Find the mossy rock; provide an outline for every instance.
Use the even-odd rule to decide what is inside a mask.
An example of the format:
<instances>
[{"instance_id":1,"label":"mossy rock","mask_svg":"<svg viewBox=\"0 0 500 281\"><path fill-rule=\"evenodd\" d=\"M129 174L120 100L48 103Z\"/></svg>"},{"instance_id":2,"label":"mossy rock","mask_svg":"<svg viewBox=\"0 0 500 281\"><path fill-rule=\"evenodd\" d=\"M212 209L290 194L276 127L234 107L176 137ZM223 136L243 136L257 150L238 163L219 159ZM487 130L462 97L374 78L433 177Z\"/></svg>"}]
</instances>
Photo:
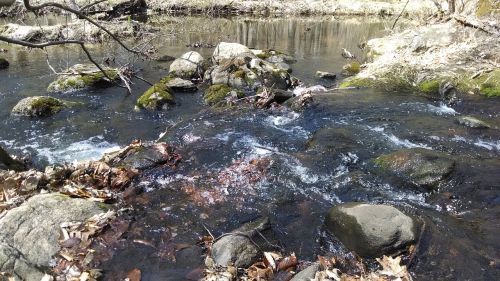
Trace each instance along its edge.
<instances>
[{"instance_id":1,"label":"mossy rock","mask_svg":"<svg viewBox=\"0 0 500 281\"><path fill-rule=\"evenodd\" d=\"M369 78L365 78L353 77L343 81L339 86L339 88L346 88L357 87L361 88L370 87L374 86L376 84L374 79Z\"/></svg>"},{"instance_id":2,"label":"mossy rock","mask_svg":"<svg viewBox=\"0 0 500 281\"><path fill-rule=\"evenodd\" d=\"M35 96L31 97L25 98L18 102L12 111L12 114L17 115L32 117L44 117L52 115L62 110L63 109L78 104L71 102L62 100L47 96Z\"/></svg>"},{"instance_id":3,"label":"mossy rock","mask_svg":"<svg viewBox=\"0 0 500 281\"><path fill-rule=\"evenodd\" d=\"M441 82L439 79L429 79L431 80L426 80L419 83L417 87L418 87L419 92L420 92L426 95L439 95L439 90Z\"/></svg>"},{"instance_id":4,"label":"mossy rock","mask_svg":"<svg viewBox=\"0 0 500 281\"><path fill-rule=\"evenodd\" d=\"M138 108L150 110L160 110L166 105L175 104L174 98L170 92L168 87L162 83L157 83L148 89L142 96L138 98L136 105Z\"/></svg>"},{"instance_id":5,"label":"mossy rock","mask_svg":"<svg viewBox=\"0 0 500 281\"><path fill-rule=\"evenodd\" d=\"M343 69L342 74L348 76L350 76L358 74L361 70L361 65L359 62L355 61L352 62L343 66Z\"/></svg>"},{"instance_id":6,"label":"mossy rock","mask_svg":"<svg viewBox=\"0 0 500 281\"><path fill-rule=\"evenodd\" d=\"M495 69L495 70L488 72L483 73L477 77L472 79L470 73L466 73L456 78L457 87L459 91L465 93L469 92L478 93L484 95L488 97L500 97L500 69Z\"/></svg>"},{"instance_id":7,"label":"mossy rock","mask_svg":"<svg viewBox=\"0 0 500 281\"><path fill-rule=\"evenodd\" d=\"M88 87L105 86L109 86L111 82L119 78L118 70L108 68L104 70L106 75L102 72L96 67L92 65L76 65L66 71L68 73L73 73L66 75L62 75L55 81L51 83L48 87L47 91L52 92L65 92L69 91L82 89ZM111 81L105 76L107 75L112 81Z\"/></svg>"},{"instance_id":8,"label":"mossy rock","mask_svg":"<svg viewBox=\"0 0 500 281\"><path fill-rule=\"evenodd\" d=\"M406 182L416 186L431 189L436 188L440 182L448 177L453 172L455 165L455 161L448 155L444 153L436 151L420 148L412 148L410 149L404 149L380 156L374 160L375 165L381 170L388 173L396 176Z\"/></svg>"},{"instance_id":9,"label":"mossy rock","mask_svg":"<svg viewBox=\"0 0 500 281\"><path fill-rule=\"evenodd\" d=\"M243 93L240 91L235 90L231 89L228 85L224 84L215 84L211 86L205 91L204 98L204 100L206 104L211 106L220 105L222 101L223 101L228 97L230 96L232 92L236 92L237 97L239 98L243 97Z\"/></svg>"},{"instance_id":10,"label":"mossy rock","mask_svg":"<svg viewBox=\"0 0 500 281\"><path fill-rule=\"evenodd\" d=\"M0 57L0 70L5 69L7 69L9 66L10 65L8 61L4 58Z\"/></svg>"}]
</instances>

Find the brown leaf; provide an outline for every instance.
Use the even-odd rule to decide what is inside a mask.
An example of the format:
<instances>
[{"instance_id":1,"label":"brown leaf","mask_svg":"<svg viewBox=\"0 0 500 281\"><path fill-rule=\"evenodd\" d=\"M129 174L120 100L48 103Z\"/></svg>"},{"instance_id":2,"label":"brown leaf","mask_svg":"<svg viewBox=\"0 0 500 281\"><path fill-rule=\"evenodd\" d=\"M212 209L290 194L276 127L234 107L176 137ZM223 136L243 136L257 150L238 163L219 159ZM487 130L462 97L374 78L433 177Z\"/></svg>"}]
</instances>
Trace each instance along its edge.
<instances>
[{"instance_id":1,"label":"brown leaf","mask_svg":"<svg viewBox=\"0 0 500 281\"><path fill-rule=\"evenodd\" d=\"M128 272L127 277L129 280L130 281L140 281L141 279L141 270L136 268L135 268Z\"/></svg>"}]
</instances>

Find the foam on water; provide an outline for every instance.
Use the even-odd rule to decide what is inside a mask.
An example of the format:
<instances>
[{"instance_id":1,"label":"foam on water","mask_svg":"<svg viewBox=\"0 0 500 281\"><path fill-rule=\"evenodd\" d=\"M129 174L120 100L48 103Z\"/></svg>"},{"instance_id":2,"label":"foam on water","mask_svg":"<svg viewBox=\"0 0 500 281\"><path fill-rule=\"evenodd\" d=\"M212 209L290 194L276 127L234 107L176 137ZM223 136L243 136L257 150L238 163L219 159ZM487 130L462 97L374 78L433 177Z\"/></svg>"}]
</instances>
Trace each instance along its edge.
<instances>
[{"instance_id":1,"label":"foam on water","mask_svg":"<svg viewBox=\"0 0 500 281\"><path fill-rule=\"evenodd\" d=\"M480 147L490 150L495 150L500 151L500 140L498 141L487 141L479 139L475 142L474 141L474 145Z\"/></svg>"},{"instance_id":2,"label":"foam on water","mask_svg":"<svg viewBox=\"0 0 500 281\"><path fill-rule=\"evenodd\" d=\"M458 112L444 103L440 103L436 106L437 105L428 104L417 102L414 102L410 103L404 103L400 105L405 106L407 106L418 111L428 112L433 113L439 115L455 115L459 114Z\"/></svg>"},{"instance_id":3,"label":"foam on water","mask_svg":"<svg viewBox=\"0 0 500 281\"><path fill-rule=\"evenodd\" d=\"M419 143L414 143L406 139L401 139L391 133L387 133L385 132L385 128L381 127L375 127L367 126L368 129L375 132L379 133L386 139L398 147L411 148L422 148L431 149L431 147L430 147L425 144Z\"/></svg>"},{"instance_id":4,"label":"foam on water","mask_svg":"<svg viewBox=\"0 0 500 281\"><path fill-rule=\"evenodd\" d=\"M104 140L104 137L100 136L96 136L85 140L72 143L65 147L61 148L35 148L39 155L46 158L49 163L72 163L84 161L97 160L101 158L103 154L120 149L120 147L116 144L110 143Z\"/></svg>"}]
</instances>

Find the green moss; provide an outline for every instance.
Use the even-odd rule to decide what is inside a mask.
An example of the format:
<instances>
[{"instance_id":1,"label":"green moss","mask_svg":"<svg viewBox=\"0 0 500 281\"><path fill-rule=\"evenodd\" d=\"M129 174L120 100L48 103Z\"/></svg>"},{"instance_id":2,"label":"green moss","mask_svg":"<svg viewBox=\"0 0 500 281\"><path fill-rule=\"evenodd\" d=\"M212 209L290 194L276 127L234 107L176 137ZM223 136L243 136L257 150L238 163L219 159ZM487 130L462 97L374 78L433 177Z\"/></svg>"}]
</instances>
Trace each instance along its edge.
<instances>
[{"instance_id":1,"label":"green moss","mask_svg":"<svg viewBox=\"0 0 500 281\"><path fill-rule=\"evenodd\" d=\"M426 80L417 85L419 92L420 92L427 95L437 95L439 94L439 90L440 84L441 83L439 79L433 79L429 80Z\"/></svg>"},{"instance_id":2,"label":"green moss","mask_svg":"<svg viewBox=\"0 0 500 281\"><path fill-rule=\"evenodd\" d=\"M137 107L146 109L151 110L158 110L162 108L166 104L174 104L174 99L172 95L169 91L168 87L161 83L157 83L148 89L142 96L138 98L137 103L136 102Z\"/></svg>"},{"instance_id":3,"label":"green moss","mask_svg":"<svg viewBox=\"0 0 500 281\"><path fill-rule=\"evenodd\" d=\"M166 85L172 80L176 78L170 75L168 75L164 77L160 80L161 85L162 84Z\"/></svg>"},{"instance_id":4,"label":"green moss","mask_svg":"<svg viewBox=\"0 0 500 281\"><path fill-rule=\"evenodd\" d=\"M479 17L487 16L492 14L497 15L500 13L500 2L499 2L495 0L479 0L477 6L476 15Z\"/></svg>"},{"instance_id":5,"label":"green moss","mask_svg":"<svg viewBox=\"0 0 500 281\"><path fill-rule=\"evenodd\" d=\"M261 53L260 53L256 55L259 58L263 60L267 59L272 56L270 53L270 52L263 51L265 52Z\"/></svg>"},{"instance_id":6,"label":"green moss","mask_svg":"<svg viewBox=\"0 0 500 281\"><path fill-rule=\"evenodd\" d=\"M497 69L490 72L482 74L475 78L474 79L470 78L471 74L467 73L462 74L456 77L456 82L458 90L463 93L467 93L470 92L484 95L488 97L496 97L500 96L500 69Z\"/></svg>"},{"instance_id":7,"label":"green moss","mask_svg":"<svg viewBox=\"0 0 500 281\"><path fill-rule=\"evenodd\" d=\"M215 84L211 86L205 91L204 98L204 100L207 105L213 106L218 104L226 99L231 94L232 90L228 85L224 84ZM243 97L243 93L240 91L236 91L236 93L238 97L239 98Z\"/></svg>"},{"instance_id":8,"label":"green moss","mask_svg":"<svg viewBox=\"0 0 500 281\"><path fill-rule=\"evenodd\" d=\"M365 78L353 77L354 78L347 79L342 82L339 86L339 88L362 87L371 87L375 84L375 80L369 78Z\"/></svg>"},{"instance_id":9,"label":"green moss","mask_svg":"<svg viewBox=\"0 0 500 281\"><path fill-rule=\"evenodd\" d=\"M352 62L343 66L343 74L346 75L354 75L358 74L361 70L361 66L359 62L355 61Z\"/></svg>"},{"instance_id":10,"label":"green moss","mask_svg":"<svg viewBox=\"0 0 500 281\"><path fill-rule=\"evenodd\" d=\"M95 73L68 75L62 76L60 77L49 85L47 90L50 92L66 91L82 89L87 87L94 86L100 83L105 82L109 82L104 73L100 72L95 72ZM115 80L119 78L118 70L109 69L111 70L105 70L106 73L111 80Z\"/></svg>"}]
</instances>

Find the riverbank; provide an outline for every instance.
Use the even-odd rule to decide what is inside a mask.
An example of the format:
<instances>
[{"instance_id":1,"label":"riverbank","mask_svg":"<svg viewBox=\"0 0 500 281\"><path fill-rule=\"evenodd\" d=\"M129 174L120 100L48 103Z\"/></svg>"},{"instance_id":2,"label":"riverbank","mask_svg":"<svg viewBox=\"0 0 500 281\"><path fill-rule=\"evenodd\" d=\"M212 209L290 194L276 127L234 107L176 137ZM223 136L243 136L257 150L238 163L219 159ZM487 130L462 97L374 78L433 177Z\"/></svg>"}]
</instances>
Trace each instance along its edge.
<instances>
[{"instance_id":1,"label":"riverbank","mask_svg":"<svg viewBox=\"0 0 500 281\"><path fill-rule=\"evenodd\" d=\"M368 61L359 74L342 82L340 88L353 87L374 87L389 91L400 91L421 94L438 99L443 99L453 102L457 94L474 95L480 95L490 97L500 96L500 35L498 11L493 10L486 16L480 16L479 8L466 13L434 18L425 24L380 38L369 40L366 45Z\"/></svg>"},{"instance_id":2,"label":"riverbank","mask_svg":"<svg viewBox=\"0 0 500 281\"><path fill-rule=\"evenodd\" d=\"M239 14L295 15L398 15L404 9L406 16L424 15L428 15L437 11L436 7L430 0L410 0L406 6L405 1L391 0L380 1L362 0L356 0L352 1L344 0L329 1L321 0L260 1L226 0L197 0L193 1L171 0L150 0L145 1L148 13L205 14L220 14L224 15ZM111 0L96 4L87 10L91 11L108 11L125 2L131 2L128 0ZM24 11L20 3L18 3L11 7L0 9L0 15L7 16ZM88 4L86 0L78 0L74 2L80 7L82 7ZM50 1L36 1L40 3L48 2Z\"/></svg>"}]
</instances>

